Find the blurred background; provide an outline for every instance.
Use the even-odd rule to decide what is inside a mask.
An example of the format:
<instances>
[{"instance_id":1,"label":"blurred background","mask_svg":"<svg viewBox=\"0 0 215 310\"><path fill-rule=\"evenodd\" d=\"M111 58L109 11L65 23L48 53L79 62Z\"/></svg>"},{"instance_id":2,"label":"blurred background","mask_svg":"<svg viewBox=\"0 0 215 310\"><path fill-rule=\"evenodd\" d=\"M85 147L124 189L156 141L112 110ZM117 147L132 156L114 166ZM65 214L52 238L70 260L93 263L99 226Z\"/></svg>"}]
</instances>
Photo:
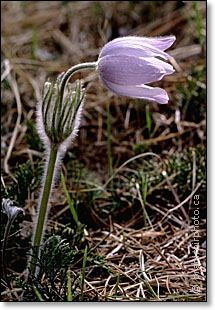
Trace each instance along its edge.
<instances>
[{"instance_id":1,"label":"blurred background","mask_svg":"<svg viewBox=\"0 0 215 310\"><path fill-rule=\"evenodd\" d=\"M205 263L205 250L204 246L206 221L206 169L205 164L206 158L206 1L1 1L2 13L1 20L2 30L1 55L2 105L1 124L2 128L1 153L2 176L1 183L3 197L12 199L26 211L21 221L16 219L14 229L16 244L9 244L16 249L8 252L10 268L18 273L22 272L26 266L26 248L29 244L32 221L36 209L43 163L43 148L35 128L35 107L40 98L42 87L45 81L54 79L62 72L79 63L96 61L99 53L104 44L117 37L130 35L145 36L159 36L176 35L176 43L167 51L173 58L169 61L174 67L175 73L152 85L166 88L170 98L169 103L165 105L115 95L102 86L95 71L84 71L73 76L71 82L82 77L86 91L86 98L80 132L65 158L63 168L68 189L78 213L80 222L86 225L89 234L86 240L94 245L94 234L103 239L103 229L115 231L113 223L118 223L128 235L139 231L151 231L150 237L139 242L147 248L153 242L164 248L167 241L176 236L174 244L170 245L168 257L174 254L184 263L188 273L192 274L192 267L187 265L185 255L191 255L190 244L193 224L192 219L194 207L191 192L199 195L200 216L199 221L200 232L199 247L202 265ZM58 226L58 223L65 224L69 221L74 224L60 183L53 198L48 227ZM111 123L111 151L113 172L117 171L112 180L108 166L107 145L107 109L110 103ZM182 294L190 293L191 288L190 282L179 277L171 292ZM138 158L119 168L134 156L151 151L161 159L151 156ZM111 241L99 251L106 256L116 246ZM148 248L148 264L160 254L155 249ZM199 285L201 294L205 292L205 273L203 272ZM184 201L182 207L171 210ZM204 296L200 294L198 298L203 301ZM171 209L170 216L165 216ZM14 262L14 253L17 258Z\"/></svg>"}]
</instances>

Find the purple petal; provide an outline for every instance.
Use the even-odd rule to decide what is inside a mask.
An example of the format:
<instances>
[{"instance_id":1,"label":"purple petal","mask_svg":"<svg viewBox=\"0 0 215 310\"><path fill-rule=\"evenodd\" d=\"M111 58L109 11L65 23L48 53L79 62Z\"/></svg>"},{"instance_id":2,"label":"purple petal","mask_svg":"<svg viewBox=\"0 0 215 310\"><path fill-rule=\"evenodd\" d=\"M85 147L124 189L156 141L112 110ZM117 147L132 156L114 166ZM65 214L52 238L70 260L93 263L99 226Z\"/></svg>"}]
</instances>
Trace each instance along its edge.
<instances>
[{"instance_id":1,"label":"purple petal","mask_svg":"<svg viewBox=\"0 0 215 310\"><path fill-rule=\"evenodd\" d=\"M151 64L152 62L156 67L156 65L160 67L162 67L165 72L165 75L168 75L174 73L172 72L176 72L175 71L172 66L172 65L169 64L161 60L156 58L148 58L145 60L149 60L150 59Z\"/></svg>"},{"instance_id":2,"label":"purple petal","mask_svg":"<svg viewBox=\"0 0 215 310\"><path fill-rule=\"evenodd\" d=\"M119 38L112 41L111 41L104 46L100 53L99 58L103 57L107 55L127 55L139 57L152 57L159 56L165 59L169 59L170 57L167 53L163 52L163 50L170 46L174 41L176 37L169 37L172 39L167 40L166 38L160 39L147 38L137 37L122 37L124 38Z\"/></svg>"},{"instance_id":3,"label":"purple petal","mask_svg":"<svg viewBox=\"0 0 215 310\"><path fill-rule=\"evenodd\" d=\"M135 37L136 39L149 44L158 49L162 51L166 50L167 49L175 42L176 38L175 36L167 36L165 37ZM133 37L131 36L126 38L129 40L133 40Z\"/></svg>"},{"instance_id":4,"label":"purple petal","mask_svg":"<svg viewBox=\"0 0 215 310\"><path fill-rule=\"evenodd\" d=\"M153 101L157 102L161 104L167 104L169 99L167 92L165 90L158 87L152 87L145 85L136 85L126 86L126 87L121 85L115 84L105 80L102 80L103 83L108 89L117 94L134 98L147 99L145 100Z\"/></svg>"},{"instance_id":5,"label":"purple petal","mask_svg":"<svg viewBox=\"0 0 215 310\"><path fill-rule=\"evenodd\" d=\"M167 64L160 60L153 58L139 58L130 56L126 56L106 56L99 59L98 64L98 72L101 77L106 80L120 85L138 85L158 81L162 79L165 74L170 74L174 71L171 65Z\"/></svg>"}]
</instances>

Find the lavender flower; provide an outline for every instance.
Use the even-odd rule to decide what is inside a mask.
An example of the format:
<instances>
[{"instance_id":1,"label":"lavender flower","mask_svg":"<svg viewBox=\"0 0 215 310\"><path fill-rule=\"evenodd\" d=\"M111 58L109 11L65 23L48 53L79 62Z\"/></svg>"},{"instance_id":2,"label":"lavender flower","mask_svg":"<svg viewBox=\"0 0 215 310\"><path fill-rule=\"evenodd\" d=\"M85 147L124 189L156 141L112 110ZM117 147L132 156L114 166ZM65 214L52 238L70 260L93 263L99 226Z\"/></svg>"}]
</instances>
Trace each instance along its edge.
<instances>
[{"instance_id":1,"label":"lavender flower","mask_svg":"<svg viewBox=\"0 0 215 310\"><path fill-rule=\"evenodd\" d=\"M3 198L2 201L2 207L3 211L7 214L9 222L11 222L12 225L12 223L18 215L18 214L23 213L24 215L24 211L23 209L16 206L14 206L14 204L12 200Z\"/></svg>"},{"instance_id":2,"label":"lavender flower","mask_svg":"<svg viewBox=\"0 0 215 310\"><path fill-rule=\"evenodd\" d=\"M18 214L23 213L24 215L24 211L23 209L13 205L15 204L9 199L2 198L2 210L7 214L8 218L8 220L5 229L4 236L2 244L2 273L3 279L7 281L9 283L8 278L7 280L6 263L7 263L6 258L6 254L7 242L10 231L11 226L13 222L18 215Z\"/></svg>"},{"instance_id":3,"label":"lavender flower","mask_svg":"<svg viewBox=\"0 0 215 310\"><path fill-rule=\"evenodd\" d=\"M129 36L115 39L106 44L102 49L100 53L97 65L97 69L102 83L110 90L120 95L136 98L142 98L164 104L168 103L169 98L167 93L165 90L158 87L151 87L144 84L161 80L165 75L172 74L174 71L173 67L169 64L155 57L159 57L164 59L168 59L171 57L163 51L167 49L172 45L175 40L175 36L151 38L141 37Z\"/></svg>"}]
</instances>

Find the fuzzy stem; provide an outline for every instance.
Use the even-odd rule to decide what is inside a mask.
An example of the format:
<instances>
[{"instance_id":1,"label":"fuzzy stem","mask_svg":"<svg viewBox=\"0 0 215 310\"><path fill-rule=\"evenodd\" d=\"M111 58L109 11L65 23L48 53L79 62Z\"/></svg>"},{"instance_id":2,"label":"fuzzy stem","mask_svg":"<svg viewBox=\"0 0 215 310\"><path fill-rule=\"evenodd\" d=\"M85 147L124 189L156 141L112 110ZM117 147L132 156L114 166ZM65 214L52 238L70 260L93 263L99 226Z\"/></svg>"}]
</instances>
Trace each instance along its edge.
<instances>
[{"instance_id":1,"label":"fuzzy stem","mask_svg":"<svg viewBox=\"0 0 215 310\"><path fill-rule=\"evenodd\" d=\"M52 123L54 125L57 114L62 112L63 101L65 89L68 82L72 75L77 71L85 69L95 69L97 65L97 62L88 62L90 63L86 63L78 64L74 66L69 69L58 78L61 79L59 87L59 97L56 105L55 106ZM60 120L59 119L57 126L58 128L59 122Z\"/></svg>"},{"instance_id":2,"label":"fuzzy stem","mask_svg":"<svg viewBox=\"0 0 215 310\"><path fill-rule=\"evenodd\" d=\"M42 197L40 206L39 211L37 222L36 230L33 244L34 252L31 260L30 267L31 272L34 273L35 271L38 253L39 253L39 248L41 241L44 223L49 199L52 182L55 165L56 160L57 156L57 149L52 148L50 151L49 159L48 164L45 181L42 193Z\"/></svg>"},{"instance_id":3,"label":"fuzzy stem","mask_svg":"<svg viewBox=\"0 0 215 310\"><path fill-rule=\"evenodd\" d=\"M97 65L97 62L91 62L87 63L84 63L76 65L71 68L63 75L60 86L61 90L61 96L63 96L65 87L70 77L77 71L84 69L91 69L89 68L95 69ZM62 101L62 98L61 99Z\"/></svg>"}]
</instances>

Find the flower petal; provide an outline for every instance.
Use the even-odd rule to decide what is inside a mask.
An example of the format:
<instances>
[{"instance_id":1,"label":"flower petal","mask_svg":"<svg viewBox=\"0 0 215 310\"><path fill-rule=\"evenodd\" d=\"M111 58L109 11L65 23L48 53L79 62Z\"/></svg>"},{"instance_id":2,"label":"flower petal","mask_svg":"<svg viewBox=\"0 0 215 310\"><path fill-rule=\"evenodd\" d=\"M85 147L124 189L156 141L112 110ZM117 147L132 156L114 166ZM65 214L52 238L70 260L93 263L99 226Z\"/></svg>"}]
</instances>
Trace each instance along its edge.
<instances>
[{"instance_id":1,"label":"flower petal","mask_svg":"<svg viewBox=\"0 0 215 310\"><path fill-rule=\"evenodd\" d=\"M158 87L152 87L145 85L138 85L124 86L109 82L109 81L102 79L103 84L110 90L115 93L121 95L130 97L135 98L145 99L150 101L154 101L159 103L162 104L167 104L169 99L167 92L165 90Z\"/></svg>"},{"instance_id":2,"label":"flower petal","mask_svg":"<svg viewBox=\"0 0 215 310\"><path fill-rule=\"evenodd\" d=\"M174 67L168 63L165 62L159 59L155 58L148 58L145 60L147 60L154 64L155 66L162 67L165 72L165 75L168 75L173 73L174 72L176 71L172 68Z\"/></svg>"},{"instance_id":3,"label":"flower petal","mask_svg":"<svg viewBox=\"0 0 215 310\"><path fill-rule=\"evenodd\" d=\"M133 36L129 37L124 37L115 39L106 44L103 48L100 53L99 58L109 55L127 55L139 57L152 57L159 56L165 59L169 59L171 57L166 53L162 51L172 44L174 41L173 37L167 41L167 40L158 39L137 37L131 37Z\"/></svg>"},{"instance_id":4,"label":"flower petal","mask_svg":"<svg viewBox=\"0 0 215 310\"><path fill-rule=\"evenodd\" d=\"M162 51L166 50L167 49L175 42L176 38L175 36L167 36L165 37L135 37L136 39L149 44L158 49ZM126 38L129 40L134 40L132 39L133 37L131 36Z\"/></svg>"},{"instance_id":5,"label":"flower petal","mask_svg":"<svg viewBox=\"0 0 215 310\"><path fill-rule=\"evenodd\" d=\"M120 55L116 56L105 56L99 59L97 68L100 76L104 79L113 83L121 85L138 85L142 84L149 83L161 80L165 74L169 74L173 72L172 66L154 58L143 58L130 56Z\"/></svg>"}]
</instances>

